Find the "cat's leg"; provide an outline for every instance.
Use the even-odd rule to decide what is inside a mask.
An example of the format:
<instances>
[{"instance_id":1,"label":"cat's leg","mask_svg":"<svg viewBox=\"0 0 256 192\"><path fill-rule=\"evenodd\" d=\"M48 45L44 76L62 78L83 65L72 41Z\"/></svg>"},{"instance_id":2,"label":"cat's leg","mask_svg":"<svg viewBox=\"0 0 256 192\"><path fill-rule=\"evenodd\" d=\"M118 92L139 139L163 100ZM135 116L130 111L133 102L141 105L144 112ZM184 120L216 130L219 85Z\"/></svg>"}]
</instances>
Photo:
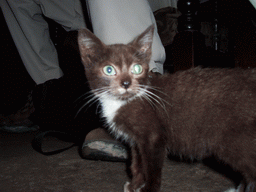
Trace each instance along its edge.
<instances>
[{"instance_id":1,"label":"cat's leg","mask_svg":"<svg viewBox=\"0 0 256 192\"><path fill-rule=\"evenodd\" d=\"M126 182L124 186L124 192L141 192L141 188L145 187L143 186L145 185L143 185L135 190L131 189L131 183L130 182Z\"/></svg>"},{"instance_id":2,"label":"cat's leg","mask_svg":"<svg viewBox=\"0 0 256 192\"><path fill-rule=\"evenodd\" d=\"M254 153L249 153L251 152L244 154L244 158L242 160L243 163L240 163L240 166L237 167L236 170L240 171L242 174L244 178L243 182L240 184L237 190L237 192L256 192L256 157Z\"/></svg>"},{"instance_id":3,"label":"cat's leg","mask_svg":"<svg viewBox=\"0 0 256 192\"><path fill-rule=\"evenodd\" d=\"M226 190L225 192L245 192L245 187L244 183L241 183L237 188L236 190L235 188Z\"/></svg>"},{"instance_id":4,"label":"cat's leg","mask_svg":"<svg viewBox=\"0 0 256 192\"><path fill-rule=\"evenodd\" d=\"M251 183L247 184L245 192L256 192L256 182L249 182Z\"/></svg>"},{"instance_id":5,"label":"cat's leg","mask_svg":"<svg viewBox=\"0 0 256 192\"><path fill-rule=\"evenodd\" d=\"M224 192L237 192L237 190L235 189L229 189Z\"/></svg>"},{"instance_id":6,"label":"cat's leg","mask_svg":"<svg viewBox=\"0 0 256 192\"><path fill-rule=\"evenodd\" d=\"M136 144L133 148L132 146L132 162L131 169L133 178L132 180L132 184L134 187L135 188L140 188L145 183L145 179L143 171L141 155L140 156L139 150Z\"/></svg>"},{"instance_id":7,"label":"cat's leg","mask_svg":"<svg viewBox=\"0 0 256 192\"><path fill-rule=\"evenodd\" d=\"M143 172L142 164L141 159L137 145L134 144L131 149L132 157L131 174L132 172L132 183L128 182L125 184L124 188L124 192L129 192L134 190L132 189L135 189L139 191L141 187L144 187L145 183L145 178Z\"/></svg>"},{"instance_id":8,"label":"cat's leg","mask_svg":"<svg viewBox=\"0 0 256 192\"><path fill-rule=\"evenodd\" d=\"M237 192L256 192L256 181L248 181L250 182L245 182L241 184L240 185L238 188Z\"/></svg>"},{"instance_id":9,"label":"cat's leg","mask_svg":"<svg viewBox=\"0 0 256 192\"><path fill-rule=\"evenodd\" d=\"M246 142L244 142L243 138L241 139L238 138L235 140L230 145L224 146L226 147L224 148L229 150L224 150L220 153L219 157L226 163L228 164L243 175L244 179L243 181L234 192L256 192L256 147L254 139L254 135L251 139L250 137L246 138ZM233 146L231 147L237 150L230 150L230 146ZM239 151L239 154L236 152Z\"/></svg>"},{"instance_id":10,"label":"cat's leg","mask_svg":"<svg viewBox=\"0 0 256 192\"><path fill-rule=\"evenodd\" d=\"M241 183L238 187L237 189L230 189L224 192L256 192L256 182L250 182L246 185L245 183Z\"/></svg>"},{"instance_id":11,"label":"cat's leg","mask_svg":"<svg viewBox=\"0 0 256 192\"><path fill-rule=\"evenodd\" d=\"M145 179L145 184L144 186L140 188L139 192L156 192L160 191L161 183L161 177L163 164L166 153L165 147L165 143L163 137L160 137L158 134L154 133L153 134L147 135L148 140L144 143L139 144L138 147L141 157L143 172Z\"/></svg>"},{"instance_id":12,"label":"cat's leg","mask_svg":"<svg viewBox=\"0 0 256 192\"><path fill-rule=\"evenodd\" d=\"M244 176L244 180L242 182L237 188L238 189L231 189L224 191L227 192L256 192L256 180L249 176L247 175L249 174L245 174ZM249 166L245 168L247 169L245 170L254 170L249 168L251 167ZM241 172L242 174L245 172Z\"/></svg>"},{"instance_id":13,"label":"cat's leg","mask_svg":"<svg viewBox=\"0 0 256 192\"><path fill-rule=\"evenodd\" d=\"M125 192L159 192L161 184L161 175L164 159L166 154L165 145L164 139L155 134L156 135L148 135L142 139L151 138L143 141L141 138L139 144L133 149L132 166L131 166L133 177L131 183L126 182L124 189Z\"/></svg>"}]
</instances>

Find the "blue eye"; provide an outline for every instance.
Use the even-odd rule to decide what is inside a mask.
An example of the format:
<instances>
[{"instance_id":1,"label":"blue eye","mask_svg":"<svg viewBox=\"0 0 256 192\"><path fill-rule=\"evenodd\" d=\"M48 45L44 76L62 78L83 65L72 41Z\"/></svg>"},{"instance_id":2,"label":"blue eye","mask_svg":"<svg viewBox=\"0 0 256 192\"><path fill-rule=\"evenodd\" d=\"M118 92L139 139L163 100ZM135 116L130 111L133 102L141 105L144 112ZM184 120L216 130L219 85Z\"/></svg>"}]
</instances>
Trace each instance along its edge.
<instances>
[{"instance_id":1,"label":"blue eye","mask_svg":"<svg viewBox=\"0 0 256 192\"><path fill-rule=\"evenodd\" d=\"M104 67L103 70L104 73L109 76L112 76L116 74L116 72L113 66L108 65Z\"/></svg>"},{"instance_id":2,"label":"blue eye","mask_svg":"<svg viewBox=\"0 0 256 192\"><path fill-rule=\"evenodd\" d=\"M132 69L132 73L136 75L141 74L143 70L142 66L139 64L135 64Z\"/></svg>"}]
</instances>

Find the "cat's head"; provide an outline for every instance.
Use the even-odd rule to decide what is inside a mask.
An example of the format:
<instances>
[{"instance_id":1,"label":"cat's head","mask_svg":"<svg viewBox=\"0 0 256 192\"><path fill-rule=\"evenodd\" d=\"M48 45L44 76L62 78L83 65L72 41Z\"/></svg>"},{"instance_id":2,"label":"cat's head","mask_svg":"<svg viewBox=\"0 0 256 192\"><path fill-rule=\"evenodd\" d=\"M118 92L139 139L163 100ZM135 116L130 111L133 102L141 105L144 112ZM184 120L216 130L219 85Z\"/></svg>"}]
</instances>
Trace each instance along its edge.
<instances>
[{"instance_id":1,"label":"cat's head","mask_svg":"<svg viewBox=\"0 0 256 192\"><path fill-rule=\"evenodd\" d=\"M79 30L78 41L80 53L88 81L92 90L96 95L100 96L100 94L106 94L117 99L126 100L142 95L144 89L149 83L148 77L149 63L151 56L151 51L154 29L153 25L144 30L145 31L132 41L126 45L122 44L106 45L93 34L89 31L85 29Z\"/></svg>"}]
</instances>

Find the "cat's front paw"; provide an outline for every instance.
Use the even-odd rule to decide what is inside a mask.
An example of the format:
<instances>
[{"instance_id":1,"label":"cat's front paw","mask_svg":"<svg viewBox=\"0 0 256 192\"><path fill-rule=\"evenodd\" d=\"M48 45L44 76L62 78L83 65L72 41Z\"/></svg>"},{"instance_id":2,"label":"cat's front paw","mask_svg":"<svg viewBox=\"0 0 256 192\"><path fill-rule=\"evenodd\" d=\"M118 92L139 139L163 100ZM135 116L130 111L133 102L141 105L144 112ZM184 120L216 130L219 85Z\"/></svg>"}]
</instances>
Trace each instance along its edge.
<instances>
[{"instance_id":1,"label":"cat's front paw","mask_svg":"<svg viewBox=\"0 0 256 192\"><path fill-rule=\"evenodd\" d=\"M146 185L144 184L138 188L136 189L131 189L130 182L126 182L124 186L124 192L141 192L141 189Z\"/></svg>"},{"instance_id":2,"label":"cat's front paw","mask_svg":"<svg viewBox=\"0 0 256 192\"><path fill-rule=\"evenodd\" d=\"M235 189L229 189L225 191L223 192L237 192L237 190Z\"/></svg>"},{"instance_id":3,"label":"cat's front paw","mask_svg":"<svg viewBox=\"0 0 256 192\"><path fill-rule=\"evenodd\" d=\"M124 186L124 192L133 192L129 190L130 182L126 182Z\"/></svg>"}]
</instances>

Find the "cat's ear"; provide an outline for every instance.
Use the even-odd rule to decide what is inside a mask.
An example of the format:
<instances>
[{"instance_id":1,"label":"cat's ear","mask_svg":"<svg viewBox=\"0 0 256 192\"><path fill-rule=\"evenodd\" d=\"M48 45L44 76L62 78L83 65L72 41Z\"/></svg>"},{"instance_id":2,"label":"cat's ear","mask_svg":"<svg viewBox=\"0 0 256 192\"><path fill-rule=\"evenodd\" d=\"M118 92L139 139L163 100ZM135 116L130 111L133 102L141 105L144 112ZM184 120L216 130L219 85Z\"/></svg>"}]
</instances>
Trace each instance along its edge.
<instances>
[{"instance_id":1,"label":"cat's ear","mask_svg":"<svg viewBox=\"0 0 256 192\"><path fill-rule=\"evenodd\" d=\"M138 48L140 53L145 54L151 54L151 49L153 41L154 27L153 23L152 25L148 27L145 31L132 41L131 44L137 47Z\"/></svg>"},{"instance_id":2,"label":"cat's ear","mask_svg":"<svg viewBox=\"0 0 256 192\"><path fill-rule=\"evenodd\" d=\"M78 33L78 43L81 57L82 61L86 68L89 67L98 61L99 57L102 53L105 47L105 44L91 32L89 30L85 29L81 29Z\"/></svg>"}]
</instances>

